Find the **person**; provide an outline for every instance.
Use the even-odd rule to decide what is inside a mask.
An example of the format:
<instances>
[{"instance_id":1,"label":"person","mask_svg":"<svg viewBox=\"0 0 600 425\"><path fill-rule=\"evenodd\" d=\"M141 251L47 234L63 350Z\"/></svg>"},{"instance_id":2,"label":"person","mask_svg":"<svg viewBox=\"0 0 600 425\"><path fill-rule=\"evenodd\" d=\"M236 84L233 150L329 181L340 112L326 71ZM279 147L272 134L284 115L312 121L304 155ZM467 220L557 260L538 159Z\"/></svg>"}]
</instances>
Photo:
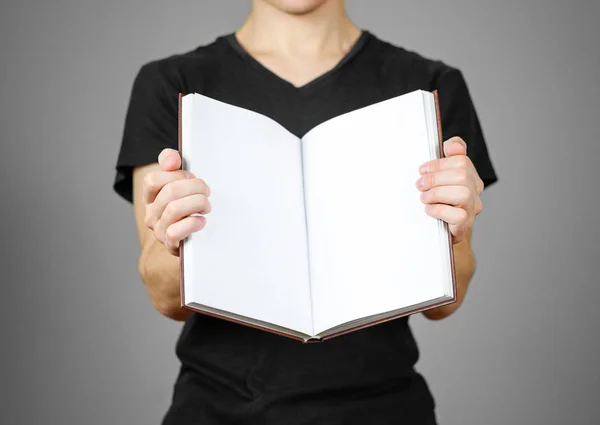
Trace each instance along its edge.
<instances>
[{"instance_id":1,"label":"person","mask_svg":"<svg viewBox=\"0 0 600 425\"><path fill-rule=\"evenodd\" d=\"M155 309L166 317L185 322L175 348L181 367L174 386L171 404L163 419L163 425L212 424L371 424L436 424L435 400L425 379L414 367L420 354L409 325L409 317L399 318L318 343L303 344L289 338L180 308L178 242L210 225L210 182L183 170L177 149L178 121L178 94L195 92L269 116L299 137L326 119L417 89L438 90L446 158L423 163L416 186L422 194L424 213L448 222L454 249L458 302L423 312L429 320L444 319L461 306L476 265L471 243L473 221L482 209L481 191L498 180L489 157L481 126L462 72L457 68L380 39L373 32L358 27L347 17L344 0L254 0L248 18L237 31L218 36L210 43L185 52L144 63L134 81L116 167L114 191L133 204L140 241L139 272Z\"/></svg>"}]
</instances>

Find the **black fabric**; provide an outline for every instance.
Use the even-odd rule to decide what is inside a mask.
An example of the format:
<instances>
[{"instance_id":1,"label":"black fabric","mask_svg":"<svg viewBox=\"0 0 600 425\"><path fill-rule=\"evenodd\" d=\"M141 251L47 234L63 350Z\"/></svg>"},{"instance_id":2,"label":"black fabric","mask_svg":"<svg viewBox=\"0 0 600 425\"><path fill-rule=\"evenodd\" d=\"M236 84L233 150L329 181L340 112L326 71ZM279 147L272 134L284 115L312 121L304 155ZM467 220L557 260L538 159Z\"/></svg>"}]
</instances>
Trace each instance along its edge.
<instances>
[{"instance_id":1,"label":"black fabric","mask_svg":"<svg viewBox=\"0 0 600 425\"><path fill-rule=\"evenodd\" d=\"M182 366L174 387L172 404L163 421L163 425L210 424L372 424L435 424L435 404L425 379L413 368L420 354L406 317L314 344L303 344L287 338L200 314L194 314L184 325L175 349ZM195 92L269 116L300 137L325 120L361 107L418 89L439 91L444 140L457 134L467 142L469 155L487 187L497 179L488 154L482 131L463 76L456 68L383 41L365 30L355 46L336 67L302 87L296 87L270 71L245 52L232 33L219 37L215 41L189 52L150 62L143 66L135 79L116 168L114 190L130 202L132 198L131 172L135 166L156 162L159 152L167 146L177 150L177 94Z\"/></svg>"}]
</instances>

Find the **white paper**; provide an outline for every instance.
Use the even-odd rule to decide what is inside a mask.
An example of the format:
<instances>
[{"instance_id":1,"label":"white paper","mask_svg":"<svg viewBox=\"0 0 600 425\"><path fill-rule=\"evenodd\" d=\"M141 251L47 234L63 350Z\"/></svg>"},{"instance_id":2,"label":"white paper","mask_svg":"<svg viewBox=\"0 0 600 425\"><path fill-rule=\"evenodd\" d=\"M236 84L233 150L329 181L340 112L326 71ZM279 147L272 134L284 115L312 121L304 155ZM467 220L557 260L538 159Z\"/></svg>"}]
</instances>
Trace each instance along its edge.
<instances>
[{"instance_id":1,"label":"white paper","mask_svg":"<svg viewBox=\"0 0 600 425\"><path fill-rule=\"evenodd\" d=\"M408 306L444 295L447 287L443 261L440 251L440 232L437 220L426 215L415 184L419 176L418 167L431 158L422 92L418 91L404 96L391 99L332 119L314 128L303 138L306 202L314 324L316 334L351 320Z\"/></svg>"},{"instance_id":2,"label":"white paper","mask_svg":"<svg viewBox=\"0 0 600 425\"><path fill-rule=\"evenodd\" d=\"M300 141L278 123L260 114L220 102L198 94L183 97L183 155L185 168L206 181L211 190L212 211L208 214L205 228L187 238L184 243L185 302L194 302L311 334L312 327L305 218L303 200ZM192 139L185 138L186 134L194 134Z\"/></svg>"}]
</instances>

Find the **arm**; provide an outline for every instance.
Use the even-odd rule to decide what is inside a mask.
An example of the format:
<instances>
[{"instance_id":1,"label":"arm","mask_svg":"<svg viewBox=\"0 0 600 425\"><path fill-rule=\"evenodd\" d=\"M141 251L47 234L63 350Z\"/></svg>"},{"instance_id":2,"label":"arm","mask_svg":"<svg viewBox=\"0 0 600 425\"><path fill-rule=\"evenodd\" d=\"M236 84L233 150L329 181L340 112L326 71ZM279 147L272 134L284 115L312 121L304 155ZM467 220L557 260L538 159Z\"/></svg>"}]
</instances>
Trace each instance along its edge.
<instances>
[{"instance_id":1,"label":"arm","mask_svg":"<svg viewBox=\"0 0 600 425\"><path fill-rule=\"evenodd\" d=\"M476 216L481 212L482 206L480 196L484 187L494 183L497 179L489 157L482 130L465 80L459 69L447 68L442 74L436 84L439 94L439 103L443 126L442 135L447 137L443 147L445 158L424 164L421 170L423 186L416 185L422 192L422 199L426 206L426 214L447 222L452 233L457 290L457 302L424 312L425 317L434 320L444 319L457 310L462 304L470 281L475 271L476 263L471 247L472 226ZM467 157L467 145L469 152Z\"/></svg>"},{"instance_id":2,"label":"arm","mask_svg":"<svg viewBox=\"0 0 600 425\"><path fill-rule=\"evenodd\" d=\"M444 142L445 158L432 161L423 165L420 169L422 176L417 183L417 187L422 191L421 200L426 205L425 210L428 215L446 221L452 234L457 288L457 299L455 303L424 311L424 316L432 320L439 320L447 317L458 309L464 300L469 283L475 271L475 259L471 247L472 226L475 218L482 210L482 203L480 198L484 185L471 161L466 155L466 144L460 137L454 137Z\"/></svg>"},{"instance_id":3,"label":"arm","mask_svg":"<svg viewBox=\"0 0 600 425\"><path fill-rule=\"evenodd\" d=\"M138 269L155 309L163 315L177 321L183 321L192 313L181 306L179 252L179 242L194 232L201 230L207 222L204 216L190 216L194 213L210 213L208 197L210 190L203 180L196 178L190 173L179 169L181 162L178 152L171 149L164 149L159 156L159 162L135 168L133 174L133 198L135 215L141 249L138 265Z\"/></svg>"},{"instance_id":4,"label":"arm","mask_svg":"<svg viewBox=\"0 0 600 425\"><path fill-rule=\"evenodd\" d=\"M142 199L143 183L149 173L161 170L160 165L157 163L135 168L133 174L133 198L135 215L141 248L141 252L138 263L138 271L145 285L154 308L161 314L174 320L183 321L190 315L190 311L180 306L180 275L179 258L170 254L165 245L158 241L151 230L144 223L146 211L146 207Z\"/></svg>"},{"instance_id":5,"label":"arm","mask_svg":"<svg viewBox=\"0 0 600 425\"><path fill-rule=\"evenodd\" d=\"M448 316L457 310L461 306L468 288L471 279L475 271L476 263L474 255L471 249L471 239L472 229L469 229L465 238L460 242L453 245L454 253L454 260L456 277L457 293L457 301L454 303L424 311L422 315L431 320L439 320Z\"/></svg>"}]
</instances>

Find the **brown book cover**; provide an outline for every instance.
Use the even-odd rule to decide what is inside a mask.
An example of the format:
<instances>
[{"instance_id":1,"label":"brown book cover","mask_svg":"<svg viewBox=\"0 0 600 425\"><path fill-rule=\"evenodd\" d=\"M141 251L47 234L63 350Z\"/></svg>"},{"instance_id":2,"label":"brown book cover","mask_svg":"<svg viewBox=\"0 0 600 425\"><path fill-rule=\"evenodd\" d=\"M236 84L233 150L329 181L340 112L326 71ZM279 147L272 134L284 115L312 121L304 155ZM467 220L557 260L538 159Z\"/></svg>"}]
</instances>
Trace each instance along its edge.
<instances>
[{"instance_id":1,"label":"brown book cover","mask_svg":"<svg viewBox=\"0 0 600 425\"><path fill-rule=\"evenodd\" d=\"M180 278L181 306L196 312L269 332L297 340L306 343L310 343L321 342L344 334L362 329L402 317L456 302L457 289L452 237L449 231L448 238L451 266L452 281L454 298L424 307L401 312L395 315L360 324L354 327L346 329L318 338L305 339L301 337L283 332L255 323L251 323L224 315L186 305L185 297L184 266L184 240L180 241L179 248ZM182 158L182 164L181 169L186 169L183 159L182 132L182 102L183 94L179 92L178 105L178 150ZM438 95L437 89L431 92L434 94L440 154L444 158L442 127ZM449 226L445 223L446 228Z\"/></svg>"}]
</instances>

